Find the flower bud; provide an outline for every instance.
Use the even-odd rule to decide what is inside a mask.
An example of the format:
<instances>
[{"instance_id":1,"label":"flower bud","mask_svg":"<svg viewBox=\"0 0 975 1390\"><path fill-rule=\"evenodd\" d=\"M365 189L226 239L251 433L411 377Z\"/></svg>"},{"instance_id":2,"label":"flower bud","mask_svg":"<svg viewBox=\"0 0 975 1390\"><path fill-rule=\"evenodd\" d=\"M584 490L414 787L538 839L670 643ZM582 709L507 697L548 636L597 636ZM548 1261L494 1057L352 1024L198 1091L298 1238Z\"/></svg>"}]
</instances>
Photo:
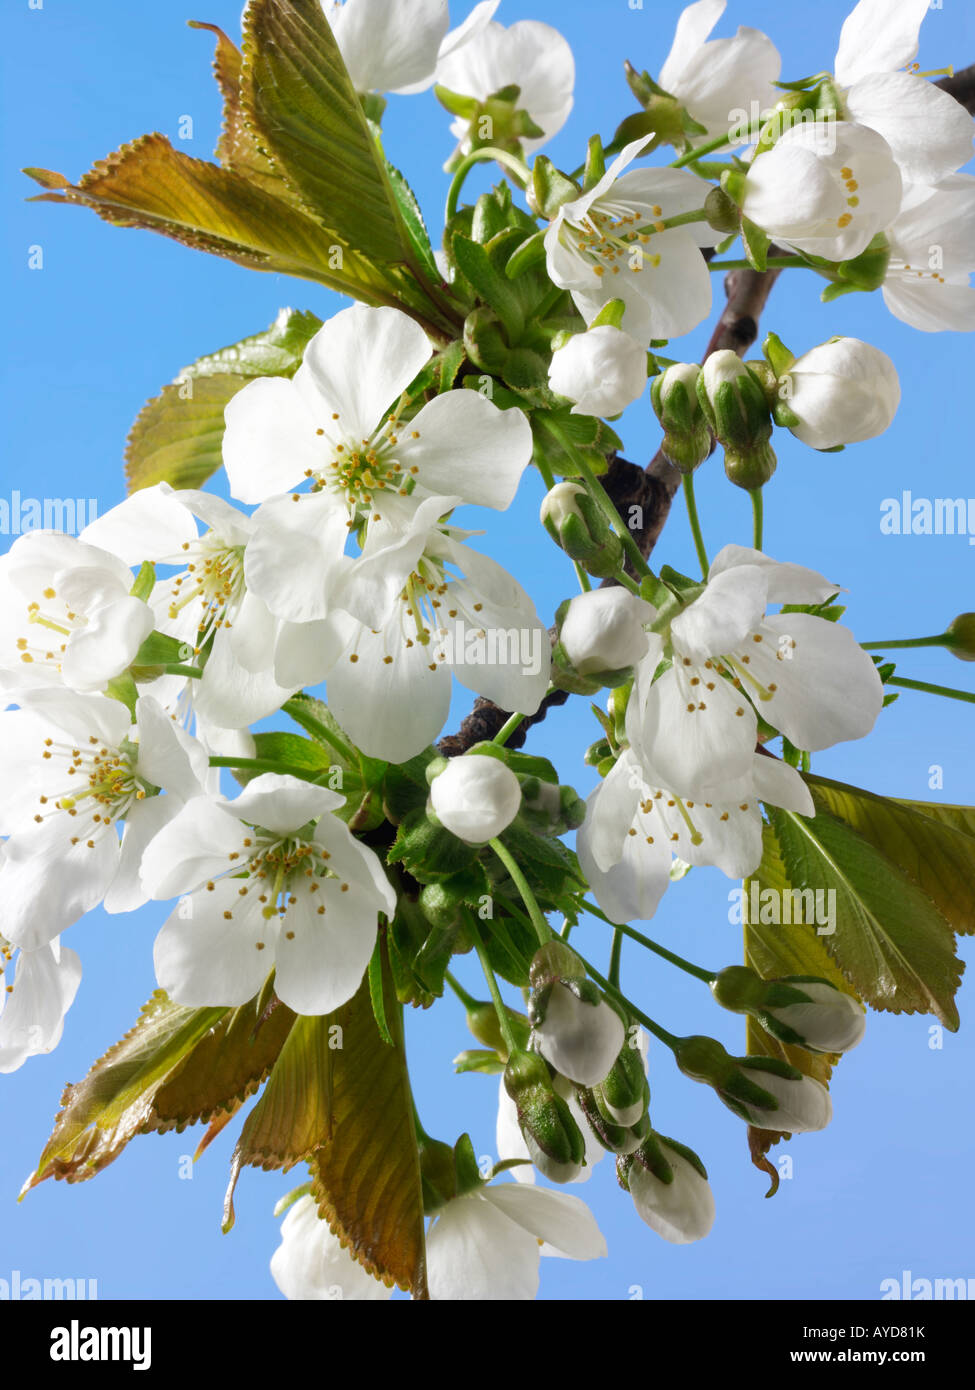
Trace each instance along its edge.
<instances>
[{"instance_id":1,"label":"flower bud","mask_svg":"<svg viewBox=\"0 0 975 1390\"><path fill-rule=\"evenodd\" d=\"M549 1180L558 1183L572 1182L579 1176L585 1156L585 1144L581 1131L573 1118L565 1100L554 1091L546 1064L537 1053L520 1051L513 1054L506 1067L504 1075L505 1088L516 1107L519 1126L533 1164Z\"/></svg>"},{"instance_id":2,"label":"flower bud","mask_svg":"<svg viewBox=\"0 0 975 1390\"><path fill-rule=\"evenodd\" d=\"M738 205L725 189L713 186L704 201L704 208L709 226L724 233L738 233L741 228L741 217Z\"/></svg>"},{"instance_id":3,"label":"flower bud","mask_svg":"<svg viewBox=\"0 0 975 1390\"><path fill-rule=\"evenodd\" d=\"M696 1035L681 1039L675 1048L675 1059L680 1070L690 1078L712 1086L724 1104L751 1125L776 1132L792 1133L824 1129L832 1117L832 1103L827 1089L785 1062L765 1057L731 1057L718 1041L704 1036Z\"/></svg>"},{"instance_id":4,"label":"flower bud","mask_svg":"<svg viewBox=\"0 0 975 1390\"><path fill-rule=\"evenodd\" d=\"M599 685L619 686L628 671L646 655L649 645L645 627L657 615L650 604L620 587L598 589L575 596L569 603L559 629L559 643L574 670L584 676L600 676Z\"/></svg>"},{"instance_id":5,"label":"flower bud","mask_svg":"<svg viewBox=\"0 0 975 1390\"><path fill-rule=\"evenodd\" d=\"M586 803L571 786L547 782L537 778L524 778L522 782L522 814L526 822L539 834L551 837L558 837L581 826L586 817Z\"/></svg>"},{"instance_id":6,"label":"flower bud","mask_svg":"<svg viewBox=\"0 0 975 1390\"><path fill-rule=\"evenodd\" d=\"M712 446L710 431L696 393L701 368L693 364L676 363L654 378L651 387L651 399L654 410L665 432L661 448L668 460L682 473L691 473L709 456Z\"/></svg>"},{"instance_id":7,"label":"flower bud","mask_svg":"<svg viewBox=\"0 0 975 1390\"><path fill-rule=\"evenodd\" d=\"M581 484L565 481L554 485L543 501L540 514L542 522L549 534L571 559L578 561L595 577L609 577L618 572L623 566L623 544Z\"/></svg>"},{"instance_id":8,"label":"flower bud","mask_svg":"<svg viewBox=\"0 0 975 1390\"><path fill-rule=\"evenodd\" d=\"M628 1128L637 1124L645 1113L649 1104L650 1092L646 1077L644 1056L638 1047L624 1046L603 1081L593 1088L599 1108L617 1125Z\"/></svg>"},{"instance_id":9,"label":"flower bud","mask_svg":"<svg viewBox=\"0 0 975 1390\"><path fill-rule=\"evenodd\" d=\"M726 473L730 480L740 487L751 490L761 487L771 478L776 466L775 455L769 444L772 431L772 419L761 383L731 349L723 349L711 355L703 365L697 384L698 400L713 432L724 448Z\"/></svg>"},{"instance_id":10,"label":"flower bud","mask_svg":"<svg viewBox=\"0 0 975 1390\"><path fill-rule=\"evenodd\" d=\"M430 799L433 810L442 826L468 844L483 844L499 835L517 815L521 801L520 783L514 773L500 761L491 757L474 755L459 757L449 761L447 768L434 778L430 790Z\"/></svg>"},{"instance_id":11,"label":"flower bud","mask_svg":"<svg viewBox=\"0 0 975 1390\"><path fill-rule=\"evenodd\" d=\"M703 1163L693 1151L671 1139L653 1133L629 1159L618 1161L618 1173L628 1189L640 1218L664 1239L675 1244L691 1243L707 1236L713 1225L715 1214L714 1198Z\"/></svg>"},{"instance_id":12,"label":"flower bud","mask_svg":"<svg viewBox=\"0 0 975 1390\"><path fill-rule=\"evenodd\" d=\"M835 337L798 358L780 379L778 393L784 409L775 416L800 440L813 448L823 450L872 438L884 432L892 422L900 400L899 378L894 364L886 354L857 338Z\"/></svg>"},{"instance_id":13,"label":"flower bud","mask_svg":"<svg viewBox=\"0 0 975 1390\"><path fill-rule=\"evenodd\" d=\"M975 661L975 613L963 613L956 617L948 627L947 632L951 639L948 648L955 657L963 661Z\"/></svg>"},{"instance_id":14,"label":"flower bud","mask_svg":"<svg viewBox=\"0 0 975 1390\"><path fill-rule=\"evenodd\" d=\"M555 982L548 991L544 1003L544 1016L536 1006L533 1019L535 1040L540 1052L560 1074L582 1086L593 1086L606 1077L619 1053L625 1038L623 1024L616 1012L601 998L593 998L576 984Z\"/></svg>"},{"instance_id":15,"label":"flower bud","mask_svg":"<svg viewBox=\"0 0 975 1390\"><path fill-rule=\"evenodd\" d=\"M812 977L787 977L766 981L747 966L732 966L720 972L710 987L718 1003L734 1012L749 1014L756 1018L764 1029L784 1043L826 1053L839 1053L850 1050L859 1044L865 1032L865 1012L855 999L824 980Z\"/></svg>"},{"instance_id":16,"label":"flower bud","mask_svg":"<svg viewBox=\"0 0 975 1390\"><path fill-rule=\"evenodd\" d=\"M647 350L619 328L606 325L576 335L553 354L549 371L549 385L553 392L574 402L571 413L602 417L616 416L641 396L647 381Z\"/></svg>"},{"instance_id":17,"label":"flower bud","mask_svg":"<svg viewBox=\"0 0 975 1390\"><path fill-rule=\"evenodd\" d=\"M576 1092L578 1103L592 1133L605 1150L624 1156L633 1153L648 1136L650 1129L648 1116L644 1114L636 1125L628 1127L619 1125L609 1119L594 1089L579 1087Z\"/></svg>"}]
</instances>

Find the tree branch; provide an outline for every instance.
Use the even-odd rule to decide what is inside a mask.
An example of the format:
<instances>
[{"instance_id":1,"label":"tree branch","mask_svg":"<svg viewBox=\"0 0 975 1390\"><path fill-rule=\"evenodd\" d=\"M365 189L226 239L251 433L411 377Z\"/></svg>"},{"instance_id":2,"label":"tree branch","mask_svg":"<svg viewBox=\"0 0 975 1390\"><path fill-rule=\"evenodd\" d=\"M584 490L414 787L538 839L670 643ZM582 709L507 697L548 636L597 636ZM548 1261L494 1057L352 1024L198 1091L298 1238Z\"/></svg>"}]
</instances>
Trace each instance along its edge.
<instances>
[{"instance_id":1,"label":"tree branch","mask_svg":"<svg viewBox=\"0 0 975 1390\"><path fill-rule=\"evenodd\" d=\"M943 78L936 85L951 95L971 113L975 116L975 63L956 72L950 77Z\"/></svg>"}]
</instances>

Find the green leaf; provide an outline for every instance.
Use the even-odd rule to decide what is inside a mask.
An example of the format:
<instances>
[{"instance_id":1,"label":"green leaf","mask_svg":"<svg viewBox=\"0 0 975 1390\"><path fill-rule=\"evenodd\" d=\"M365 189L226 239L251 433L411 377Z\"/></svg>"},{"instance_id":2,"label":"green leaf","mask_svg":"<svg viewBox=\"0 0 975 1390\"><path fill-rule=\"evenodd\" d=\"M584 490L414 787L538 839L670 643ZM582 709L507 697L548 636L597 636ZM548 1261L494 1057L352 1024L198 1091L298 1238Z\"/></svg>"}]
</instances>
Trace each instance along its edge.
<instances>
[{"instance_id":1,"label":"green leaf","mask_svg":"<svg viewBox=\"0 0 975 1390\"><path fill-rule=\"evenodd\" d=\"M952 930L933 902L903 871L850 826L823 810L812 820L768 806L767 811L791 885L800 889L824 890L835 893L835 932L821 938L846 979L866 1002L882 1012L931 1012L953 1031L959 1024L954 998L963 965L956 958Z\"/></svg>"},{"instance_id":2,"label":"green leaf","mask_svg":"<svg viewBox=\"0 0 975 1390\"><path fill-rule=\"evenodd\" d=\"M496 312L504 324L510 343L516 342L524 329L525 323L520 296L502 271L496 268L487 249L478 242L456 233L452 240L453 254L460 272L480 299Z\"/></svg>"},{"instance_id":3,"label":"green leaf","mask_svg":"<svg viewBox=\"0 0 975 1390\"><path fill-rule=\"evenodd\" d=\"M321 326L321 321L312 313L283 309L268 330L204 357L182 370L176 380L143 407L131 430L126 449L126 472L130 492L164 481L176 488L199 488L221 466L225 408L230 399L251 380L261 376L292 376L301 362L307 344Z\"/></svg>"},{"instance_id":4,"label":"green leaf","mask_svg":"<svg viewBox=\"0 0 975 1390\"><path fill-rule=\"evenodd\" d=\"M383 960L384 1009L394 1046L384 1043L376 1027L367 980L354 997L328 1020L341 1028L342 1049L335 1051L331 1101L332 1129L330 1139L317 1150L310 1163L319 1213L364 1267L385 1280L410 1289L416 1297L426 1297L424 1218L419 1161L403 1035L402 1012L393 992L388 966Z\"/></svg>"},{"instance_id":5,"label":"green leaf","mask_svg":"<svg viewBox=\"0 0 975 1390\"><path fill-rule=\"evenodd\" d=\"M369 259L390 263L410 260L408 241L381 151L374 138L319 0L250 0L244 15L244 62L242 86L248 123L260 148L325 225Z\"/></svg>"},{"instance_id":6,"label":"green leaf","mask_svg":"<svg viewBox=\"0 0 975 1390\"><path fill-rule=\"evenodd\" d=\"M957 933L972 934L975 928L975 808L943 807L928 803L904 803L819 777L806 778L816 803L854 829L888 858L930 898Z\"/></svg>"},{"instance_id":7,"label":"green leaf","mask_svg":"<svg viewBox=\"0 0 975 1390\"><path fill-rule=\"evenodd\" d=\"M295 1021L295 1013L273 998L269 1014L264 1009L261 995L257 1000L232 1010L198 1042L177 1070L156 1091L149 1116L142 1127L143 1131L183 1130L189 1124L214 1121L219 1116L231 1117L245 1100L257 1091L274 1065Z\"/></svg>"},{"instance_id":8,"label":"green leaf","mask_svg":"<svg viewBox=\"0 0 975 1390\"><path fill-rule=\"evenodd\" d=\"M162 990L157 990L144 1006L134 1027L93 1065L84 1081L66 1086L53 1132L39 1159L37 1168L25 1184L24 1192L50 1177L76 1183L90 1178L113 1161L141 1127L151 1111L153 1097L197 1045L228 1013L224 1008L195 1009L174 1004Z\"/></svg>"},{"instance_id":9,"label":"green leaf","mask_svg":"<svg viewBox=\"0 0 975 1390\"><path fill-rule=\"evenodd\" d=\"M424 273L433 284L440 284L443 278L434 256L429 236L419 204L413 191L402 173L387 161L385 168L416 263L422 266Z\"/></svg>"},{"instance_id":10,"label":"green leaf","mask_svg":"<svg viewBox=\"0 0 975 1390\"><path fill-rule=\"evenodd\" d=\"M289 274L315 281L369 303L387 302L393 287L389 274L361 253L355 241L347 242L289 197L230 169L191 157L173 147L165 136L155 132L139 138L101 160L74 186L61 174L41 169L24 170L48 191L30 200L87 206L110 224L156 231L195 249L226 257L248 268Z\"/></svg>"},{"instance_id":11,"label":"green leaf","mask_svg":"<svg viewBox=\"0 0 975 1390\"><path fill-rule=\"evenodd\" d=\"M767 234L747 218L742 216L741 231L742 239L746 257L753 268L761 273L767 269L767 259L771 241Z\"/></svg>"}]
</instances>

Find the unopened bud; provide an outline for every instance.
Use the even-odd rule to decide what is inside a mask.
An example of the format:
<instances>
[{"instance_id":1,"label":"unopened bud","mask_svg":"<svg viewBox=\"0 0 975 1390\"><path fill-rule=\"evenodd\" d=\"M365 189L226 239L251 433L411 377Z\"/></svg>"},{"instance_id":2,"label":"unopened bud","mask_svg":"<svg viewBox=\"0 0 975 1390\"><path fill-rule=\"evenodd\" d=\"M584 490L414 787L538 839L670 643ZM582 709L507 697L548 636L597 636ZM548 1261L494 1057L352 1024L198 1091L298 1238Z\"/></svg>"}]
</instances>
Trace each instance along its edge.
<instances>
[{"instance_id":1,"label":"unopened bud","mask_svg":"<svg viewBox=\"0 0 975 1390\"><path fill-rule=\"evenodd\" d=\"M665 432L661 450L676 469L683 473L691 473L709 456L712 446L710 429L697 396L697 386L701 369L694 364L678 363L669 367L652 381L651 400L655 412Z\"/></svg>"},{"instance_id":2,"label":"unopened bud","mask_svg":"<svg viewBox=\"0 0 975 1390\"><path fill-rule=\"evenodd\" d=\"M975 613L970 612L961 614L954 619L947 629L947 633L952 640L947 645L952 654L962 661L975 661Z\"/></svg>"},{"instance_id":3,"label":"unopened bud","mask_svg":"<svg viewBox=\"0 0 975 1390\"><path fill-rule=\"evenodd\" d=\"M711 988L717 1002L732 1011L754 1016L764 1029L783 1043L825 1053L840 1053L851 1050L861 1042L865 1029L865 1012L855 999L824 980L814 977L787 977L766 981L747 966L731 966L717 974Z\"/></svg>"},{"instance_id":4,"label":"unopened bud","mask_svg":"<svg viewBox=\"0 0 975 1390\"><path fill-rule=\"evenodd\" d=\"M430 789L430 805L442 826L468 844L484 844L499 835L517 815L521 800L521 787L515 774L496 758L478 755L467 755L450 760L445 770L433 779Z\"/></svg>"},{"instance_id":5,"label":"unopened bud","mask_svg":"<svg viewBox=\"0 0 975 1390\"><path fill-rule=\"evenodd\" d=\"M578 595L557 610L558 637L553 653L553 682L574 692L590 694L605 686L616 687L627 679L633 667L646 655L649 645L645 628L656 616L654 608L647 602L619 587L597 589Z\"/></svg>"},{"instance_id":6,"label":"unopened bud","mask_svg":"<svg viewBox=\"0 0 975 1390\"><path fill-rule=\"evenodd\" d=\"M771 478L776 466L775 455L769 443L773 429L771 415L762 384L731 349L723 349L711 355L704 364L697 382L698 399L713 432L724 448L726 474L733 483L748 490L760 488Z\"/></svg>"},{"instance_id":7,"label":"unopened bud","mask_svg":"<svg viewBox=\"0 0 975 1390\"><path fill-rule=\"evenodd\" d=\"M570 558L579 562L591 574L597 577L609 577L616 574L623 566L623 546L600 509L593 501L583 486L570 480L555 485L544 498L540 514L545 529Z\"/></svg>"},{"instance_id":8,"label":"unopened bud","mask_svg":"<svg viewBox=\"0 0 975 1390\"><path fill-rule=\"evenodd\" d=\"M504 1086L516 1108L519 1127L533 1163L544 1176L557 1183L573 1182L581 1171L585 1155L585 1140L566 1103L554 1090L546 1063L537 1053L519 1051L512 1055L504 1072Z\"/></svg>"},{"instance_id":9,"label":"unopened bud","mask_svg":"<svg viewBox=\"0 0 975 1390\"><path fill-rule=\"evenodd\" d=\"M586 976L584 966L563 943L553 941L536 953L528 974L533 988L528 1012L538 1050L560 1074L581 1086L593 1086L607 1077L625 1041L624 1025L618 1014L605 1000L596 986Z\"/></svg>"}]
</instances>

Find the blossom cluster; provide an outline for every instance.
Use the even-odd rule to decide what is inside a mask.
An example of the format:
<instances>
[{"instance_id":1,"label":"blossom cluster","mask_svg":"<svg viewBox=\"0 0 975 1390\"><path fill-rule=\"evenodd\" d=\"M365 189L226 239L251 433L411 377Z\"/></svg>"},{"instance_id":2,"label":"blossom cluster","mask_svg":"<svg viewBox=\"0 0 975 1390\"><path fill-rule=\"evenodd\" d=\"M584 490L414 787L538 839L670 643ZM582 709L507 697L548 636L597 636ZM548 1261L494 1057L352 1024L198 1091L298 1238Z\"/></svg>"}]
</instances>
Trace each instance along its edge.
<instances>
[{"instance_id":1,"label":"blossom cluster","mask_svg":"<svg viewBox=\"0 0 975 1390\"><path fill-rule=\"evenodd\" d=\"M639 1217L669 1243L697 1241L711 1230L716 1203L699 1156L650 1122L647 1018L619 987L618 958L603 981L547 920L556 903L595 912L613 929L652 919L666 890L692 865L747 879L762 864L766 807L804 822L817 814L806 773L811 754L870 734L886 701L881 670L843 622L833 579L763 552L760 492L776 468L776 426L816 451L842 448L884 433L897 412L901 385L890 357L859 339L837 336L796 356L772 333L756 362L719 350L701 366L658 355L712 311L710 260L741 235L750 261L816 272L834 293L880 289L891 314L921 331L975 330L975 177L960 171L972 154L973 120L951 96L911 69L925 3L860 0L844 24L832 71L786 85L773 41L753 28L711 40L726 0L698 0L684 10L658 79L630 74L644 110L571 176L537 153L572 112L575 62L553 27L527 20L503 28L487 0L451 30L446 0L323 2L324 13L366 114L378 121L385 96L434 90L453 118L455 191L478 158L497 158L528 204L479 247L476 276L458 250L474 219L447 219L437 292L462 307L452 371L443 364L451 345L409 305L357 304L333 314L310 339L295 373L258 375L232 397L224 414L222 494L158 483L137 491L74 538L42 530L20 537L0 563L0 952L11 971L0 1004L0 1072L56 1047L82 975L78 954L60 938L90 910L129 914L152 899L175 904L153 946L157 982L176 1005L237 1008L268 990L298 1016L328 1016L354 998L399 913L421 909L459 955L476 948L491 990L489 1046L468 1068L500 1074L496 1170L479 1173L458 1141L449 1184L430 1187L427 1269L432 1298L533 1298L542 1254L587 1261L607 1249L582 1199L535 1184L584 1182L607 1151ZM645 394L664 431L663 452L683 479L703 573L651 572L591 462L604 429ZM585 804L538 760L508 753L507 733L447 760L431 750L448 720L454 681L522 722L553 693L610 694L591 758L600 778ZM658 1028L680 1067L751 1126L777 1134L823 1129L833 1112L827 1088L810 1073L768 1056L733 1058L709 1038L676 1039ZM865 1029L861 1002L830 980L795 976L767 982L742 965L711 976L689 965L718 1001L814 1059L856 1047ZM533 467L546 482L542 526L574 563L582 591L561 605L551 632L526 591L454 518L464 506L506 513ZM307 1187L294 1194L271 1271L288 1298L386 1298L389 1289L348 1256ZM474 891L453 868L421 876L434 835L520 895L519 918L538 934L520 1015L504 1006L490 962L490 921L473 922ZM728 479L753 496L753 545L726 543L709 563L693 507L693 478L719 445ZM386 787L364 820L338 780L271 750L264 721L282 713ZM514 830L553 842L578 829L571 885L541 908L505 836ZM425 806L394 815L385 766L409 771ZM511 331L511 316L540 320L527 348ZM640 163L667 142L679 152L671 166ZM545 295L517 300L528 275ZM737 151L718 176L705 161Z\"/></svg>"}]
</instances>

